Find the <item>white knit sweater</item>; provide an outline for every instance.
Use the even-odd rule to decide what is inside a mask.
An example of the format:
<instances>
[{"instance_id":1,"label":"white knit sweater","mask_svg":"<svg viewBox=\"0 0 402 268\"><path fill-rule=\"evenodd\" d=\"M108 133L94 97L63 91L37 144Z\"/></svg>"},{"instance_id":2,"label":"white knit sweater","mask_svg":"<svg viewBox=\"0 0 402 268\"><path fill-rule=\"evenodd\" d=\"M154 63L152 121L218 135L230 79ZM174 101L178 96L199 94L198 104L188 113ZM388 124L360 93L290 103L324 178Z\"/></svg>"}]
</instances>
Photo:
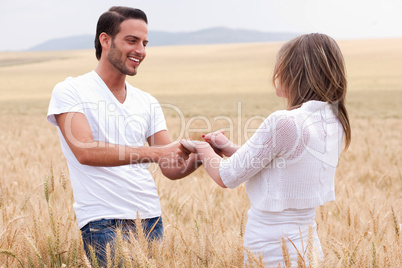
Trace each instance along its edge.
<instances>
[{"instance_id":1,"label":"white knit sweater","mask_svg":"<svg viewBox=\"0 0 402 268\"><path fill-rule=\"evenodd\" d=\"M343 134L343 129L336 115L328 103L317 101L308 101L299 108L290 111L284 110L278 111L270 115L261 125L251 138L234 154L230 157L222 160L219 168L222 181L228 188L238 187L241 183L246 182L246 190L253 207L263 211L279 212L288 209L296 209L313 208L335 199L334 186L335 171L342 148Z\"/></svg>"}]
</instances>

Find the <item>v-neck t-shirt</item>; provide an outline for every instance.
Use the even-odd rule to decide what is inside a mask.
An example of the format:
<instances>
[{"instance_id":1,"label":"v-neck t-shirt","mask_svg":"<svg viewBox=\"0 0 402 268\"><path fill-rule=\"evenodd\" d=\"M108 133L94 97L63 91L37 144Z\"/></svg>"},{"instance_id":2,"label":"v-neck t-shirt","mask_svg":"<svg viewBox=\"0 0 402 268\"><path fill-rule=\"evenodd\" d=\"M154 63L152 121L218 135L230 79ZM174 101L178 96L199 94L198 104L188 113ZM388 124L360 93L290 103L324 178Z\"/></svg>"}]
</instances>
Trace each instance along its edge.
<instances>
[{"instance_id":1,"label":"v-neck t-shirt","mask_svg":"<svg viewBox=\"0 0 402 268\"><path fill-rule=\"evenodd\" d=\"M136 164L111 167L103 167L84 165L79 162L69 147L60 130L55 119L55 115L64 113L73 112L83 113L88 120L94 140L107 143L137 147L145 145L147 138L160 131L167 129L162 109L157 100L149 94L138 89L126 82L127 97L123 103L119 102L96 72L94 71L75 78L70 77L56 85L53 91L48 110L47 120L57 127L62 149L67 161L75 201L74 208L79 228L81 228L89 222L101 219L137 219L137 213L143 219L156 217L161 215L160 201L154 180L148 169L148 164Z\"/></svg>"}]
</instances>

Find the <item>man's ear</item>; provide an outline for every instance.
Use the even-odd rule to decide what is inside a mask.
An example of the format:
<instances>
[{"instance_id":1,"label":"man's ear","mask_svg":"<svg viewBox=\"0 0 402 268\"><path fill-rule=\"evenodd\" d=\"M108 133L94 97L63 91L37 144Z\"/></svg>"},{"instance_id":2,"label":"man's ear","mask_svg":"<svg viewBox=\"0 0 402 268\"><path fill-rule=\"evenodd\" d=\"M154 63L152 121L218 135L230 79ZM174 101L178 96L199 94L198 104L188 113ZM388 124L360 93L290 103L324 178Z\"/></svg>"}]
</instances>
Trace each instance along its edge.
<instances>
[{"instance_id":1,"label":"man's ear","mask_svg":"<svg viewBox=\"0 0 402 268\"><path fill-rule=\"evenodd\" d=\"M110 36L107 34L103 32L99 35L99 40L102 47L102 49L109 49L112 41Z\"/></svg>"}]
</instances>

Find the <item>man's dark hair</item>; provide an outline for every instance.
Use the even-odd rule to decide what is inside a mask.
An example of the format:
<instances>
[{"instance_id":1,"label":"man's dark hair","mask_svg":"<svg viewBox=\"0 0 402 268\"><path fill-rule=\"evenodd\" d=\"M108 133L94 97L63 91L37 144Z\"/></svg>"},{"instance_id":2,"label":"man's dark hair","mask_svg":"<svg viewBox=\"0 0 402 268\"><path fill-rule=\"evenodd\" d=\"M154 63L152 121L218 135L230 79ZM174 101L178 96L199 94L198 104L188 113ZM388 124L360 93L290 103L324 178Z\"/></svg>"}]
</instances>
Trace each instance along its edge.
<instances>
[{"instance_id":1,"label":"man's dark hair","mask_svg":"<svg viewBox=\"0 0 402 268\"><path fill-rule=\"evenodd\" d=\"M103 13L98 20L96 32L95 41L96 56L99 61L102 51L102 47L100 43L99 37L101 33L105 33L112 37L112 39L119 33L120 29L120 24L124 21L128 19L139 19L143 21L148 24L147 17L145 13L142 10L128 7L116 6L110 8L107 12Z\"/></svg>"}]
</instances>

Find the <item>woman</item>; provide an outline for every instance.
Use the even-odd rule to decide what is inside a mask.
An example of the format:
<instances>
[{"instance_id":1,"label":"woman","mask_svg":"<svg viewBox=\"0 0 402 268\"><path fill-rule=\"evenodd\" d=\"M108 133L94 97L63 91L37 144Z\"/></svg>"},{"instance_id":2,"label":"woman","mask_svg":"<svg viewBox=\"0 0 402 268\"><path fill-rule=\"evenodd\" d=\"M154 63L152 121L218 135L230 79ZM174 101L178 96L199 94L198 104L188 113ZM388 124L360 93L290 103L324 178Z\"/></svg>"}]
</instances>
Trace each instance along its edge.
<instances>
[{"instance_id":1,"label":"woman","mask_svg":"<svg viewBox=\"0 0 402 268\"><path fill-rule=\"evenodd\" d=\"M248 196L251 203L244 239L244 246L255 255L262 254L264 266L276 266L284 261L282 250L282 241L286 241L292 267L301 256L307 264L307 246L310 226L313 238L310 254L320 258L324 257L316 231L315 208L335 199L334 186L335 171L342 148L342 142L345 136L345 149L350 145L351 133L348 115L345 105L345 98L347 83L343 56L336 42L327 35L315 33L301 36L285 43L278 53L273 77L273 81L277 96L287 99L287 109L275 112L266 118L254 135L241 147L232 143L220 132L211 133L204 136L205 142L193 142L183 139L182 144L188 149L199 155L207 172L217 184L223 187L235 188L245 181ZM222 154L228 158L223 159Z\"/></svg>"}]
</instances>

